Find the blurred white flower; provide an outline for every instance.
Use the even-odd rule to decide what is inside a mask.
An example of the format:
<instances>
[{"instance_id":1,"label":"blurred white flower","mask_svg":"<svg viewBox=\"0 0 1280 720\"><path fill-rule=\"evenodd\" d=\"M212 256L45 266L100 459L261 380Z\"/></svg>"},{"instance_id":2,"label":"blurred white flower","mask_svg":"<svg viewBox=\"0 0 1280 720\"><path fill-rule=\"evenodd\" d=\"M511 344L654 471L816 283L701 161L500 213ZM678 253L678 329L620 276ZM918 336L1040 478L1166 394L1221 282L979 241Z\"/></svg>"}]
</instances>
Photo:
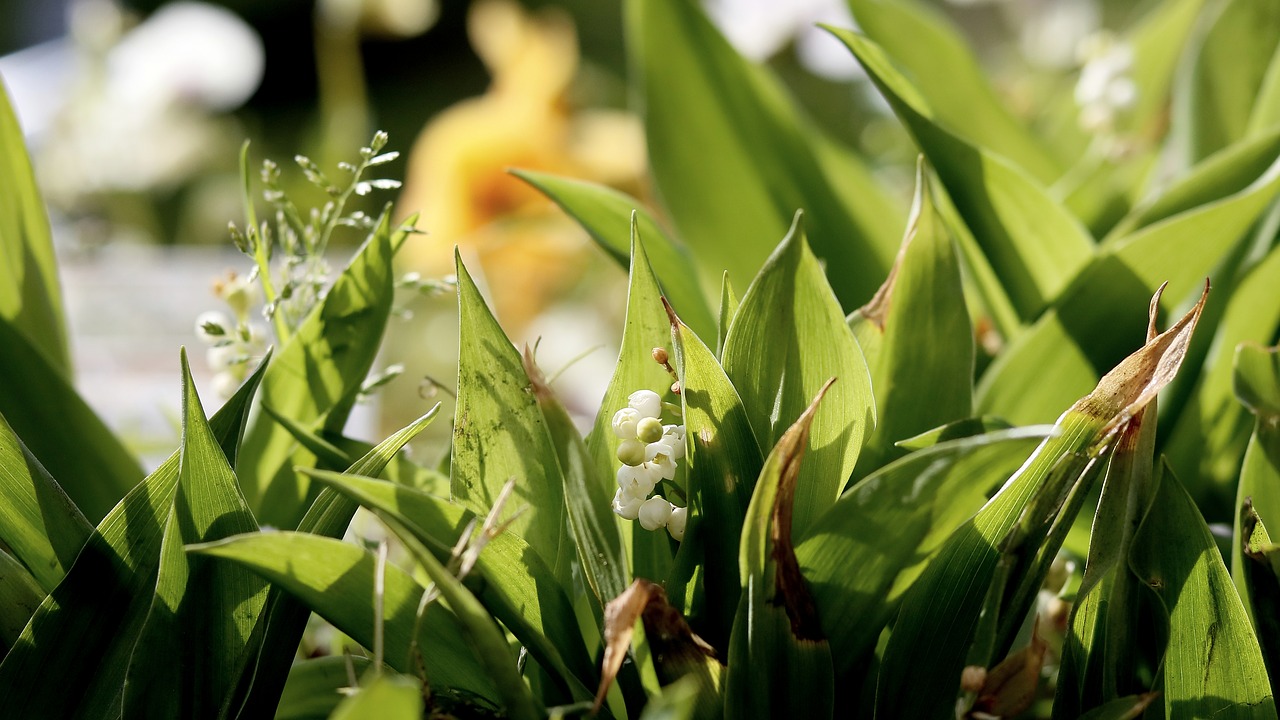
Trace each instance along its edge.
<instances>
[{"instance_id":1,"label":"blurred white flower","mask_svg":"<svg viewBox=\"0 0 1280 720\"><path fill-rule=\"evenodd\" d=\"M1030 62L1044 67L1066 69L1074 66L1077 56L1077 51L1084 39L1097 31L1101 23L1101 10L1096 0L1029 0L1024 2L1006 4L1005 8L1012 17L1015 26L1019 28L1018 39L1021 50Z\"/></svg>"},{"instance_id":2,"label":"blurred white flower","mask_svg":"<svg viewBox=\"0 0 1280 720\"><path fill-rule=\"evenodd\" d=\"M682 541L684 536L687 523L688 512L686 507L681 507L673 506L667 526L668 531L672 538L678 541Z\"/></svg>"},{"instance_id":3,"label":"blurred white flower","mask_svg":"<svg viewBox=\"0 0 1280 720\"><path fill-rule=\"evenodd\" d=\"M1101 134L1109 134L1114 130L1118 117L1133 105L1137 96L1137 88L1130 75L1133 61L1132 49L1126 44L1107 34L1096 34L1086 40L1081 49L1081 56L1084 62L1074 93L1075 99L1080 108L1080 124L1086 130Z\"/></svg>"},{"instance_id":4,"label":"blurred white flower","mask_svg":"<svg viewBox=\"0 0 1280 720\"><path fill-rule=\"evenodd\" d=\"M642 418L656 418L660 417L662 407L661 398L654 392L650 390L638 390L630 395L628 399L628 405L639 413ZM637 418L637 429L639 420Z\"/></svg>"},{"instance_id":5,"label":"blurred white flower","mask_svg":"<svg viewBox=\"0 0 1280 720\"><path fill-rule=\"evenodd\" d=\"M798 59L808 70L826 78L840 80L865 77L860 67L846 48L827 32L817 27L818 22L844 28L855 28L856 24L845 2L841 0L704 0L704 6L710 18L738 51L751 60L762 61L774 56L794 39Z\"/></svg>"}]
</instances>

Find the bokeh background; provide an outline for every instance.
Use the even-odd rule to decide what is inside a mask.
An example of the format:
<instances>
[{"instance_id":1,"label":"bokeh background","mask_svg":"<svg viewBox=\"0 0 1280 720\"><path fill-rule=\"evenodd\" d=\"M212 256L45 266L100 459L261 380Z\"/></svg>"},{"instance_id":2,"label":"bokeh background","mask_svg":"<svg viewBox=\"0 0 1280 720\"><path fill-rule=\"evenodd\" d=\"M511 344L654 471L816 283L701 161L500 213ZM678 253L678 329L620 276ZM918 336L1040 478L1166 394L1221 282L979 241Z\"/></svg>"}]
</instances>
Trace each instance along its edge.
<instances>
[{"instance_id":1,"label":"bokeh background","mask_svg":"<svg viewBox=\"0 0 1280 720\"><path fill-rule=\"evenodd\" d=\"M527 168L603 182L650 201L642 126L629 101L621 3L604 0L527 1L505 0L231 0L220 2L137 0L0 0L0 71L21 120L53 221L67 303L78 382L87 399L149 459L165 457L177 438L178 345L198 346L193 320L218 303L210 281L251 267L229 242L226 223L244 218L237 165L240 145L247 137L254 166L269 156L285 167L285 189L300 200L323 201L288 159L302 152L331 174L380 128L402 154L380 176L405 180L402 189L361 198L369 214L394 201L398 218L420 211L419 235L401 256L402 272L448 283L456 244L513 341L532 344L566 403L585 424L591 420L616 358L625 298L625 271L591 244L585 233L506 169ZM770 65L822 129L869 160L888 188L907 196L915 150L846 51L815 24L854 25L841 0L704 0L704 8L743 54ZM1045 103L1071 102L1089 46L1142 12L1142 3L1090 0L938 1L935 6L964 29L1010 107L1033 122ZM375 440L442 400L449 417L458 331L452 295L405 289L379 367L401 364L406 368L355 415L353 433ZM339 269L361 234L337 235L331 266ZM449 427L439 421L417 452L441 453ZM210 394L215 368L196 367L203 392Z\"/></svg>"}]
</instances>

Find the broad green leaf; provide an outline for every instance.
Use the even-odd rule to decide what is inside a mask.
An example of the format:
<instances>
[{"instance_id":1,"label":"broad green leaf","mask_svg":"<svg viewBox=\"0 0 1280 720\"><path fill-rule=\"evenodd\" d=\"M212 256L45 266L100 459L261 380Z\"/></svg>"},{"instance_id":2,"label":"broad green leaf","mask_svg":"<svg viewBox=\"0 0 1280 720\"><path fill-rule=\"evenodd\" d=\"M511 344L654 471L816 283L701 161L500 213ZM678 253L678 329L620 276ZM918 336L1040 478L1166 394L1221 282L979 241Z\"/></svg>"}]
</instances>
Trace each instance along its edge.
<instances>
[{"instance_id":1,"label":"broad green leaf","mask_svg":"<svg viewBox=\"0 0 1280 720\"><path fill-rule=\"evenodd\" d=\"M872 183L858 205L846 205L830 181L809 137L815 133L768 71L747 62L735 52L694 3L683 0L627 0L625 20L633 83L643 110L650 161L657 188L679 234L700 261L708 284L727 269L734 284L744 288L770 253L797 208L806 211L816 254L825 261L827 274L843 306L854 308L873 293L889 266L900 231L894 204Z\"/></svg>"},{"instance_id":2,"label":"broad green leaf","mask_svg":"<svg viewBox=\"0 0 1280 720\"><path fill-rule=\"evenodd\" d=\"M1191 160L1198 160L1243 138L1246 134L1252 111L1270 61L1280 45L1280 7L1267 0L1230 0L1221 7L1199 46L1189 81L1189 96L1180 107L1185 108Z\"/></svg>"},{"instance_id":3,"label":"broad green leaf","mask_svg":"<svg viewBox=\"0 0 1280 720\"><path fill-rule=\"evenodd\" d=\"M619 441L612 429L612 418L617 411L627 406L629 395L640 390L651 390L673 403L679 401L668 392L673 378L652 359L651 352L654 347L667 348L671 343L670 322L663 309L661 292L649 263L645 245L637 224L632 224L631 262L627 308L620 352L612 379L602 399L600 408L587 441L587 449L594 465L594 476L611 497L617 488L615 480L620 463L616 456ZM667 577L672 561L672 548L664 534L652 533L639 528L633 522L618 520L623 546L630 554L630 566L633 576L658 581Z\"/></svg>"},{"instance_id":4,"label":"broad green leaf","mask_svg":"<svg viewBox=\"0 0 1280 720\"><path fill-rule=\"evenodd\" d=\"M92 527L62 489L14 433L0 413L0 540L39 582L46 594L58 584L93 531Z\"/></svg>"},{"instance_id":5,"label":"broad green leaf","mask_svg":"<svg viewBox=\"0 0 1280 720\"><path fill-rule=\"evenodd\" d=\"M1008 478L1027 457L1034 444L1045 437L1045 428L1021 428L943 442L910 454L876 471L853 487L822 517L795 549L806 581L812 589L824 632L830 640L838 676L845 673L871 649L902 595L943 541L982 506L990 490Z\"/></svg>"},{"instance_id":6,"label":"broad green leaf","mask_svg":"<svg viewBox=\"0 0 1280 720\"><path fill-rule=\"evenodd\" d=\"M258 526L245 501L234 474L207 421L194 385L184 348L181 355L183 383L183 427L176 494L165 523L154 598L125 679L124 715L173 714L188 718L216 718L239 680L241 669L256 652L261 635L255 631L267 597L267 584L244 568L197 557L188 559L182 548L187 544L218 540L234 534L258 531Z\"/></svg>"},{"instance_id":7,"label":"broad green leaf","mask_svg":"<svg viewBox=\"0 0 1280 720\"><path fill-rule=\"evenodd\" d=\"M699 693L699 684L695 677L686 677L664 687L661 694L651 699L640 716L641 720L693 720L696 716Z\"/></svg>"},{"instance_id":8,"label":"broad green leaf","mask_svg":"<svg viewBox=\"0 0 1280 720\"><path fill-rule=\"evenodd\" d=\"M877 411L867 364L816 258L809 250L799 213L791 229L745 293L726 338L722 361L725 374L736 388L762 452L774 447L829 379L838 378L827 401L818 410L808 434L812 442L794 498L795 530L801 534L832 505L855 467L860 449L876 423Z\"/></svg>"},{"instance_id":9,"label":"broad green leaf","mask_svg":"<svg viewBox=\"0 0 1280 720\"><path fill-rule=\"evenodd\" d=\"M324 298L286 342L262 381L262 402L303 425L323 422L327 430L340 430L377 353L390 311L394 289L390 217L385 212L376 228ZM235 467L250 505L264 524L282 528L295 528L315 494L293 466L314 464L314 456L299 448L291 435L268 416L258 416L246 438L242 461Z\"/></svg>"},{"instance_id":10,"label":"broad green leaf","mask_svg":"<svg viewBox=\"0 0 1280 720\"><path fill-rule=\"evenodd\" d=\"M731 638L724 709L728 717L830 717L834 708L835 685L831 649L823 631L812 596L801 571L792 541L793 503L819 404L835 381L830 380L820 388L813 401L781 437L765 461L744 522L739 557L739 572L744 585Z\"/></svg>"},{"instance_id":11,"label":"broad green leaf","mask_svg":"<svg viewBox=\"0 0 1280 720\"><path fill-rule=\"evenodd\" d=\"M23 136L2 79L0 79L0 316L21 333L48 363L50 370L63 379L69 379L71 371L61 294L48 217L37 186ZM7 343L0 343L0 347L7 348Z\"/></svg>"},{"instance_id":12,"label":"broad green leaf","mask_svg":"<svg viewBox=\"0 0 1280 720\"><path fill-rule=\"evenodd\" d=\"M594 463L570 416L553 392L527 348L524 357L524 366L556 450L563 475L568 524L576 545L578 561L588 586L601 607L624 591L629 583L630 575L615 517L610 505L614 497L608 493L607 476L598 476L599 467Z\"/></svg>"},{"instance_id":13,"label":"broad green leaf","mask_svg":"<svg viewBox=\"0 0 1280 720\"><path fill-rule=\"evenodd\" d=\"M1149 145L1157 142L1163 132L1163 116L1168 110L1170 89L1173 85L1188 39L1195 28L1205 0L1170 0L1157 5L1126 34L1125 41L1132 49L1133 65L1130 76L1139 90L1133 107L1120 116L1116 131L1125 135L1137 136Z\"/></svg>"},{"instance_id":14,"label":"broad green leaf","mask_svg":"<svg viewBox=\"0 0 1280 720\"><path fill-rule=\"evenodd\" d=\"M179 482L180 451L176 452L133 489L101 522L59 584L43 602L0 667L0 696L6 697L13 712L22 717L63 717L116 718L121 714L121 688L154 598L163 537ZM228 463L234 463L249 412L250 402L266 368L266 359L208 423Z\"/></svg>"},{"instance_id":15,"label":"broad green leaf","mask_svg":"<svg viewBox=\"0 0 1280 720\"><path fill-rule=\"evenodd\" d=\"M374 584L377 562L372 552L338 540L299 532L247 533L213 543L188 547L189 552L225 559L244 566L284 589L365 648L374 647ZM453 613L439 603L432 603L425 611L418 634L422 665L432 689L469 693L492 702L498 698L491 679L470 652ZM416 613L424 588L404 571L389 563L385 568L383 606L384 661L396 672L412 673L418 668L410 650L416 624Z\"/></svg>"},{"instance_id":16,"label":"broad green leaf","mask_svg":"<svg viewBox=\"0 0 1280 720\"><path fill-rule=\"evenodd\" d=\"M1249 121L1248 135L1256 135L1264 133L1280 124L1280 48L1277 48L1262 79Z\"/></svg>"},{"instance_id":17,"label":"broad green leaf","mask_svg":"<svg viewBox=\"0 0 1280 720\"><path fill-rule=\"evenodd\" d=\"M737 562L743 519L750 501L752 489L762 465L762 457L746 411L738 393L707 346L668 308L675 363L681 386L681 402L686 433L687 487L690 507L685 543L701 542L707 625L699 632L714 648L726 649L741 590Z\"/></svg>"},{"instance_id":18,"label":"broad green leaf","mask_svg":"<svg viewBox=\"0 0 1280 720\"><path fill-rule=\"evenodd\" d=\"M1276 292L1275 278L1280 277L1280 249L1273 248L1266 258L1253 267L1234 290L1218 323L1213 346L1206 358L1199 382L1187 404L1180 414L1164 448L1171 466L1195 488L1211 487L1231 498L1240 477L1240 459L1245 451L1253 421L1248 412L1238 401L1233 391L1233 372L1236 349L1241 342L1263 343L1272 341L1280 327L1280 293ZM1273 511L1280 513L1280 504Z\"/></svg>"},{"instance_id":19,"label":"broad green leaf","mask_svg":"<svg viewBox=\"0 0 1280 720\"><path fill-rule=\"evenodd\" d=\"M952 421L971 417L975 344L964 297L959 262L950 236L936 213L923 168L917 174L917 188L911 218L895 268L873 300L851 316L850 323L862 347L876 348L867 358L879 421L859 458L857 475L862 476L907 452L895 444Z\"/></svg>"},{"instance_id":20,"label":"broad green leaf","mask_svg":"<svg viewBox=\"0 0 1280 720\"><path fill-rule=\"evenodd\" d=\"M1056 407L1046 402L1086 391L1090 382L1141 342L1145 320L1138 308L1142 298L1167 281L1160 307L1167 313L1188 300L1205 278L1220 274L1223 262L1246 237L1246 232L1280 190L1280 160L1273 158L1267 170L1244 189L1215 202L1207 203L1106 241L1095 258L1049 311L990 366L978 385L978 411L998 415L1014 423L1040 422L1050 417ZM1034 384L1047 375L1055 379L1036 390L1018 395L1018 388ZM1205 237L1221 239L1205 243Z\"/></svg>"},{"instance_id":21,"label":"broad green leaf","mask_svg":"<svg viewBox=\"0 0 1280 720\"><path fill-rule=\"evenodd\" d=\"M1066 492L1085 469L1080 462L1075 472L1056 472L1062 462L1103 451L1112 430L1132 418L1170 382L1184 358L1190 338L1207 297L1207 290L1197 305L1164 333L1160 334L1105 375L1094 390L1071 406L1059 419L1055 431L1007 483L972 519L961 526L947 541L904 598L902 608L884 652L877 690L877 716L922 718L951 717L955 710L955 695L964 665L975 664L969 654L979 617L1002 554L998 545L1018 523L1028 503L1040 493ZM931 661L926 667L915 661L920 647L930 647ZM932 688L930 693L911 692L920 686ZM987 666L992 658L979 658L979 664ZM1057 489L1042 490L1043 485L1053 483Z\"/></svg>"},{"instance_id":22,"label":"broad green leaf","mask_svg":"<svg viewBox=\"0 0 1280 720\"><path fill-rule=\"evenodd\" d=\"M1258 642L1210 532L1196 506L1166 465L1158 475L1155 498L1135 537L1128 561L1133 571L1159 598L1168 622L1168 642L1163 661L1162 696L1167 717L1272 718L1278 717Z\"/></svg>"},{"instance_id":23,"label":"broad green leaf","mask_svg":"<svg viewBox=\"0 0 1280 720\"><path fill-rule=\"evenodd\" d=\"M935 122L935 114L919 90L913 86L879 45L856 33L831 28L831 32L849 47L897 114L935 170L952 201L1003 283L1022 320L1032 319L1061 292L1092 255L1095 247L1087 231L1059 204L1050 198L1045 189L1023 170L1003 158L965 141Z\"/></svg>"},{"instance_id":24,"label":"broad green leaf","mask_svg":"<svg viewBox=\"0 0 1280 720\"><path fill-rule=\"evenodd\" d=\"M261 653L246 670L250 683L239 688L238 701L232 705L240 708L238 717L251 718L270 713L276 707L296 654L296 648L304 632L311 609L278 587L271 587L265 611L266 634L261 646ZM323 488L299 524L299 531L332 538L339 538L345 533L357 508L357 504L330 488ZM347 473L375 476L384 475L399 457L399 451L434 419L440 408L438 404L413 423L391 435L347 467ZM336 459L340 466L348 466L348 460Z\"/></svg>"},{"instance_id":25,"label":"broad green leaf","mask_svg":"<svg viewBox=\"0 0 1280 720\"><path fill-rule=\"evenodd\" d=\"M698 276L687 248L670 238L639 200L606 186L532 171L516 170L514 174L533 186L559 205L565 212L575 219L608 254L625 267L630 263L630 229L633 213L639 236L645 239L652 254L653 267L666 296L699 333L709 333L714 326L714 321Z\"/></svg>"},{"instance_id":26,"label":"broad green leaf","mask_svg":"<svg viewBox=\"0 0 1280 720\"><path fill-rule=\"evenodd\" d=\"M1280 524L1280 388L1280 350L1244 343L1236 348L1233 374L1235 394L1254 416L1254 423L1238 474L1232 553L1232 575L1247 610L1254 621L1264 653L1270 666L1280 671L1271 661L1280 656L1280 630L1274 619L1274 611L1280 608L1280 590L1275 573L1276 557L1270 548L1256 546L1243 524L1251 513L1257 526L1269 521L1273 528ZM1257 565L1264 557L1272 562Z\"/></svg>"},{"instance_id":27,"label":"broad green leaf","mask_svg":"<svg viewBox=\"0 0 1280 720\"><path fill-rule=\"evenodd\" d=\"M376 673L353 694L342 701L330 716L330 720L365 720L373 717L382 720L420 720L423 716L424 705L421 681L406 675Z\"/></svg>"},{"instance_id":28,"label":"broad green leaf","mask_svg":"<svg viewBox=\"0 0 1280 720\"><path fill-rule=\"evenodd\" d=\"M567 523L563 481L556 452L522 364L520 355L502 331L458 256L457 268L460 326L458 377L451 464L451 490L453 499L479 516L488 512L508 478L516 477L515 506L527 505L529 509L513 521L509 531L524 539L538 553L564 588L569 586L572 541Z\"/></svg>"},{"instance_id":29,"label":"broad green leaf","mask_svg":"<svg viewBox=\"0 0 1280 720\"><path fill-rule=\"evenodd\" d=\"M1122 430L1108 464L1094 518L1085 572L1068 625L1054 706L1054 717L1076 717L1084 711L1098 708L1128 693L1144 689L1137 673L1143 644L1138 638L1144 598L1137 578L1127 569L1135 532L1154 495L1154 450L1156 435L1156 413L1150 407L1139 414Z\"/></svg>"},{"instance_id":30,"label":"broad green leaf","mask_svg":"<svg viewBox=\"0 0 1280 720\"><path fill-rule=\"evenodd\" d=\"M276 720L325 720L344 698L341 691L351 686L354 678L361 677L372 664L368 659L360 656L326 656L295 663L290 670L288 679L279 698L279 705L274 716Z\"/></svg>"},{"instance_id":31,"label":"broad green leaf","mask_svg":"<svg viewBox=\"0 0 1280 720\"><path fill-rule=\"evenodd\" d=\"M585 645L571 640L579 635L578 625L569 599L558 586L550 570L523 540L513 535L502 533L491 539L480 554L474 571L465 583L490 612L509 629L512 633L548 671L560 674L567 696L580 689L579 701L591 697L588 687L594 680L594 670ZM393 517L416 536L442 562L447 562L452 548L474 515L459 506L410 488L359 476L322 471L308 471L313 477L365 507Z\"/></svg>"},{"instance_id":32,"label":"broad green leaf","mask_svg":"<svg viewBox=\"0 0 1280 720\"><path fill-rule=\"evenodd\" d=\"M47 592L24 566L7 552L0 552L0 647L6 652L15 644L31 617L39 607Z\"/></svg>"},{"instance_id":33,"label":"broad green leaf","mask_svg":"<svg viewBox=\"0 0 1280 720\"><path fill-rule=\"evenodd\" d=\"M1143 715L1144 711L1159 697L1159 692L1151 692L1142 694L1126 696L1107 703L1079 716L1079 720L1135 720Z\"/></svg>"},{"instance_id":34,"label":"broad green leaf","mask_svg":"<svg viewBox=\"0 0 1280 720\"><path fill-rule=\"evenodd\" d=\"M57 481L90 523L98 523L145 475L137 461L78 394L63 373L7 319L0 317L0 388L0 412L29 451Z\"/></svg>"},{"instance_id":35,"label":"broad green leaf","mask_svg":"<svg viewBox=\"0 0 1280 720\"><path fill-rule=\"evenodd\" d=\"M449 570L445 568L414 534L392 517L380 511L375 511L409 549L440 595L453 611L464 639L478 662L493 682L506 717L522 720L540 720L545 713L533 697L523 678L502 632L479 601Z\"/></svg>"},{"instance_id":36,"label":"broad green leaf","mask_svg":"<svg viewBox=\"0 0 1280 720\"><path fill-rule=\"evenodd\" d=\"M1006 109L989 83L986 75L961 35L939 14L928 6L908 0L847 0L860 29L884 50L911 80L933 112L934 121L952 131L972 145L1008 159L1042 183L1052 182L1061 172L1060 162L1048 152L1031 132Z\"/></svg>"},{"instance_id":37,"label":"broad green leaf","mask_svg":"<svg viewBox=\"0 0 1280 720\"><path fill-rule=\"evenodd\" d=\"M1009 423L1001 419L989 416L982 416L958 420L924 432L910 438L898 441L895 445L908 451L918 450L930 447L947 440L960 439L1012 428Z\"/></svg>"}]
</instances>

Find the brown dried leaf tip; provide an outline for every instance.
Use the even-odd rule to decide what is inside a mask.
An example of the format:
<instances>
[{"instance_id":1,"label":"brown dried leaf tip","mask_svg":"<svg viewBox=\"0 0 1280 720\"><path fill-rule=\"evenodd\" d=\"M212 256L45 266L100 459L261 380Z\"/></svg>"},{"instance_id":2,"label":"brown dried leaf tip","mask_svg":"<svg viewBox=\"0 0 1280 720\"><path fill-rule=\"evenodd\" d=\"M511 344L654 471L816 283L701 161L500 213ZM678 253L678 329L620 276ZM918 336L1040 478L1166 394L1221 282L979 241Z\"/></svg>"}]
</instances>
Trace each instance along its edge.
<instances>
[{"instance_id":1,"label":"brown dried leaf tip","mask_svg":"<svg viewBox=\"0 0 1280 720\"><path fill-rule=\"evenodd\" d=\"M637 579L621 595L606 604L604 611L604 634L605 646L601 674L601 682L595 700L592 712L598 712L618 672L630 646L637 618L643 620L647 641L661 680L665 682L675 678L664 678L664 668L688 668L687 661L704 662L709 659L717 660L714 649L694 633L678 610L669 604L664 590L660 585L643 579Z\"/></svg>"}]
</instances>

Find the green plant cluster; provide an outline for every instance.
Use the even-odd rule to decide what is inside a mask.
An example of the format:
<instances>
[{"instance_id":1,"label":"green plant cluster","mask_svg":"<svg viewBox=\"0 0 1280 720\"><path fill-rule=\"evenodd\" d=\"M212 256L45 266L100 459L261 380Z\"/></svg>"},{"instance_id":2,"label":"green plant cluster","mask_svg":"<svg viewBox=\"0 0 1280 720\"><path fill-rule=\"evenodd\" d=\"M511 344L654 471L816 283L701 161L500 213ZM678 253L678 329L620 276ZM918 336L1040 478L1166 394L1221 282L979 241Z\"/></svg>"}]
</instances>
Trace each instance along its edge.
<instances>
[{"instance_id":1,"label":"green plant cluster","mask_svg":"<svg viewBox=\"0 0 1280 720\"><path fill-rule=\"evenodd\" d=\"M11 111L0 107L0 570L0 696L12 717L564 717L838 717L1273 718L1280 671L1280 552L1265 528L1280 519L1280 353L1280 249L1276 249L1280 179L1280 31L1261 2L1170 0L1154 5L1125 35L1136 94L1098 136L1073 130L1075 107L1048 107L1036 132L1004 108L959 34L931 11L908 2L849 0L861 31L830 30L857 58L921 152L912 207L901 208L864 162L814 129L769 72L740 58L690 1L627 0L627 38L662 214L617 191L560 177L520 171L630 271L622 352L591 432L582 437L527 350L522 354L502 332L460 259L456 269L461 334L451 452L444 468L422 468L399 452L439 408L373 447L342 434L392 313L393 257L410 233L382 218L354 223L369 235L350 263L222 408L207 418L183 357L182 447L149 476L73 390L47 223ZM636 390L654 391L683 428L684 459L663 485L689 509L684 534L646 531L610 508L620 461L611 419ZM387 553L340 540L358 506L376 513L414 558L411 571L387 562ZM294 658L310 613L318 614L369 651L366 657ZM297 241L313 242L298 212L272 196ZM324 238L341 216L340 204L313 220ZM267 253L260 233L247 251Z\"/></svg>"}]
</instances>

